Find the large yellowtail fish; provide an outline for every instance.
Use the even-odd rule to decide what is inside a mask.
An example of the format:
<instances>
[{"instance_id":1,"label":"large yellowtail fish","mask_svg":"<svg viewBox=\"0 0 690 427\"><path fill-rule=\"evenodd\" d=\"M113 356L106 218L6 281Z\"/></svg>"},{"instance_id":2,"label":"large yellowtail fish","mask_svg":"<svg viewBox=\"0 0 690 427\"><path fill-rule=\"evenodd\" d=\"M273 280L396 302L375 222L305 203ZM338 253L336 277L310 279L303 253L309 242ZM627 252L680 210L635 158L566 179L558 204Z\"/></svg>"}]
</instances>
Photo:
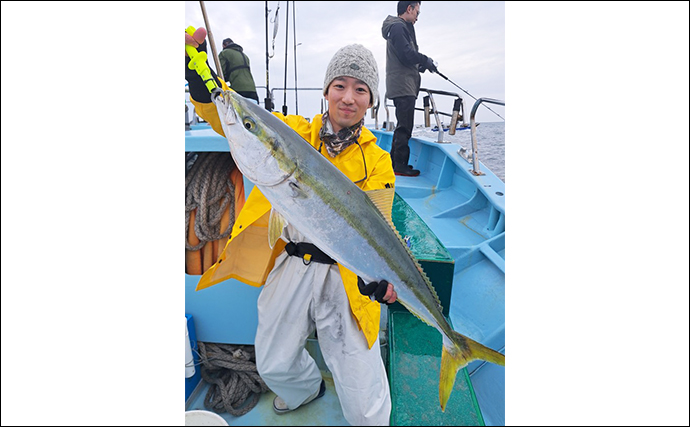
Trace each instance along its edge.
<instances>
[{"instance_id":1,"label":"large yellowtail fish","mask_svg":"<svg viewBox=\"0 0 690 427\"><path fill-rule=\"evenodd\" d=\"M214 99L234 159L242 174L256 185L273 206L269 223L269 238L271 246L278 239L285 221L293 225L325 253L359 276L367 283L384 279L394 284L400 303L420 319L440 332L443 337L439 392L441 409L445 410L458 371L474 360L483 360L504 366L505 356L453 330L443 315L439 299L428 278L398 234L390 218L393 189L369 191L365 193L284 122L266 110L231 91L226 91Z\"/></svg>"}]
</instances>

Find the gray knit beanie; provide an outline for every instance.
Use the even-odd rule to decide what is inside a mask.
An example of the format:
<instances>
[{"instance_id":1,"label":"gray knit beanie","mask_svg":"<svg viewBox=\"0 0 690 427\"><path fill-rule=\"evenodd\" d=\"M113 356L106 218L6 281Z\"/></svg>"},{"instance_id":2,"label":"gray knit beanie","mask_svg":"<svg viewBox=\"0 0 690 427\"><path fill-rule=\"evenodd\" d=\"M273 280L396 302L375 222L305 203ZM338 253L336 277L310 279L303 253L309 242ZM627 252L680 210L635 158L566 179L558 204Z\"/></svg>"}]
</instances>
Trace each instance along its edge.
<instances>
[{"instance_id":1,"label":"gray knit beanie","mask_svg":"<svg viewBox=\"0 0 690 427\"><path fill-rule=\"evenodd\" d=\"M323 94L325 95L328 88L331 83L336 77L347 76L359 79L366 83L373 97L373 105L376 105L379 96L378 91L378 84L379 76L377 64L372 52L361 44L351 44L338 50L333 57L328 65L324 81Z\"/></svg>"}]
</instances>

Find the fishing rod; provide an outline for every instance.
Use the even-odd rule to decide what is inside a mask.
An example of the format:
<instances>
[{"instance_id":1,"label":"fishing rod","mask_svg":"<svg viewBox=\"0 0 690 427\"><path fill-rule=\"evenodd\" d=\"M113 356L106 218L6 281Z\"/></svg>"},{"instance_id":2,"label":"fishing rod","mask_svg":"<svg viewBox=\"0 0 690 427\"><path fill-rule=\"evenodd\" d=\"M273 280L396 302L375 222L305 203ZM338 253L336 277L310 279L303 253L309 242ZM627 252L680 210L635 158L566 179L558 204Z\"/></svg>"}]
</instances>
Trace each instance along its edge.
<instances>
[{"instance_id":1,"label":"fishing rod","mask_svg":"<svg viewBox=\"0 0 690 427\"><path fill-rule=\"evenodd\" d=\"M476 98L468 92L453 82L448 78L437 70L434 72L455 86L464 92L477 101L477 98ZM505 119L486 105L482 104L484 107L491 111L499 117L505 121Z\"/></svg>"},{"instance_id":2,"label":"fishing rod","mask_svg":"<svg viewBox=\"0 0 690 427\"><path fill-rule=\"evenodd\" d=\"M269 36L268 28L269 14L268 1L265 1L265 24L266 40L265 38L266 45L265 49L266 59L266 97L264 100L264 106L266 110L271 111L271 102L269 94L269 58L268 44Z\"/></svg>"},{"instance_id":3,"label":"fishing rod","mask_svg":"<svg viewBox=\"0 0 690 427\"><path fill-rule=\"evenodd\" d=\"M298 91L297 80L297 53L296 48L298 45L296 41L296 24L295 20L296 12L295 1L293 1L293 47L294 51L293 56L294 65L295 95L295 104L296 108L295 113L297 116L298 112L298 96L297 89Z\"/></svg>"},{"instance_id":4,"label":"fishing rod","mask_svg":"<svg viewBox=\"0 0 690 427\"><path fill-rule=\"evenodd\" d=\"M204 20L212 51L214 60L216 67L217 74L223 82L225 81L222 70L220 66L218 56L216 51L215 44L212 32L210 27L205 8L204 1L199 1L200 4Z\"/></svg>"},{"instance_id":5,"label":"fishing rod","mask_svg":"<svg viewBox=\"0 0 690 427\"><path fill-rule=\"evenodd\" d=\"M287 85L288 63L288 53L289 19L289 1L286 1L286 31L285 54L285 62L284 85L284 101L283 105L282 110L283 115L287 116L288 107L287 106Z\"/></svg>"}]
</instances>

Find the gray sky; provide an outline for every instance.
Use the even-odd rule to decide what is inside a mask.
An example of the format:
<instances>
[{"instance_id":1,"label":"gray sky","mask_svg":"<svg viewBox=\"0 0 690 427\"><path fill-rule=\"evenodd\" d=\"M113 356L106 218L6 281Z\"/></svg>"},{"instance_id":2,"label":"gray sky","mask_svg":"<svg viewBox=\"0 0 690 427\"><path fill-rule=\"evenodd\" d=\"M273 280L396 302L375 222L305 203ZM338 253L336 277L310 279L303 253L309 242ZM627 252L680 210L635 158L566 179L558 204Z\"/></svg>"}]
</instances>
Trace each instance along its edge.
<instances>
[{"instance_id":1,"label":"gray sky","mask_svg":"<svg viewBox=\"0 0 690 427\"><path fill-rule=\"evenodd\" d=\"M420 51L438 62L439 72L476 98L484 97L505 100L505 2L447 2L427 1L421 3L421 13L415 28ZM373 52L379 67L379 92L382 98L385 93L385 67L386 43L381 34L382 21L389 15L396 15L397 1L374 1L370 2L295 2L295 17L297 45L297 87L321 88L326 68L333 54L344 45L355 43L363 44ZM218 53L222 48L222 40L228 36L243 47L251 62L251 69L257 86L266 86L266 35L265 2L234 2L204 2L210 27ZM278 30L275 40L275 51L272 47L274 24L269 22L269 55L275 52L269 63L269 84L271 88L283 88L285 84L286 2L269 1L271 20L279 2ZM474 99L438 75L427 72L422 74L422 87L457 93L463 97L468 122ZM320 112L321 93L316 91L300 91L297 108L300 115L310 117ZM289 9L287 87L295 87L294 58L293 6L290 1ZM185 1L185 24L196 27L205 25L199 1ZM499 117L483 107L477 112L476 121L504 121ZM435 100L439 109L450 113L454 97L436 96ZM283 90L274 92L275 110L281 111L284 100ZM287 95L288 114L295 114L294 91ZM488 104L491 109L505 118L504 106ZM257 89L263 105L266 89ZM422 124L422 113L418 111L415 123ZM381 109L378 120L385 120L385 111ZM423 93L416 103L421 108Z\"/></svg>"}]
</instances>

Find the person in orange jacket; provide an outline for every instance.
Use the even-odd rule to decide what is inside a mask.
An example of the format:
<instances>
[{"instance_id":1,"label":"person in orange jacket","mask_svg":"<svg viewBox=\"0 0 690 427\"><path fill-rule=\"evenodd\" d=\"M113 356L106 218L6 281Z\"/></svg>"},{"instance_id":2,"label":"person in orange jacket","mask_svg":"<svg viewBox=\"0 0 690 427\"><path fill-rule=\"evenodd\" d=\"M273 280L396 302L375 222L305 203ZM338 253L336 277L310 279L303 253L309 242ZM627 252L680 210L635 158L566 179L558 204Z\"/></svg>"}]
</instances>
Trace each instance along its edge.
<instances>
[{"instance_id":1,"label":"person in orange jacket","mask_svg":"<svg viewBox=\"0 0 690 427\"><path fill-rule=\"evenodd\" d=\"M305 348L307 337L316 329L322 354L332 374L345 419L352 425L388 425L391 411L390 391L379 345L380 303L394 303L397 297L394 286L384 280L366 285L353 273L322 252L291 225L285 226L280 240L270 249L268 242L268 224L271 205L258 188L254 187L233 227L231 237L217 263L204 273L197 287L197 291L232 278L254 286L263 286L258 302L258 324L255 342L257 370L266 384L277 395L273 403L275 413L284 414L325 395L325 385L318 366ZM326 70L323 91L329 111L308 121L304 117L273 112L299 134L363 190L394 188L395 178L389 153L379 147L373 134L363 126L365 113L378 100L378 68L372 53L360 44L344 46L334 54ZM200 77L186 67L186 76L196 112L220 134L224 136L216 109ZM201 27L193 36L186 34L186 43L204 51L206 31Z\"/></svg>"}]
</instances>

